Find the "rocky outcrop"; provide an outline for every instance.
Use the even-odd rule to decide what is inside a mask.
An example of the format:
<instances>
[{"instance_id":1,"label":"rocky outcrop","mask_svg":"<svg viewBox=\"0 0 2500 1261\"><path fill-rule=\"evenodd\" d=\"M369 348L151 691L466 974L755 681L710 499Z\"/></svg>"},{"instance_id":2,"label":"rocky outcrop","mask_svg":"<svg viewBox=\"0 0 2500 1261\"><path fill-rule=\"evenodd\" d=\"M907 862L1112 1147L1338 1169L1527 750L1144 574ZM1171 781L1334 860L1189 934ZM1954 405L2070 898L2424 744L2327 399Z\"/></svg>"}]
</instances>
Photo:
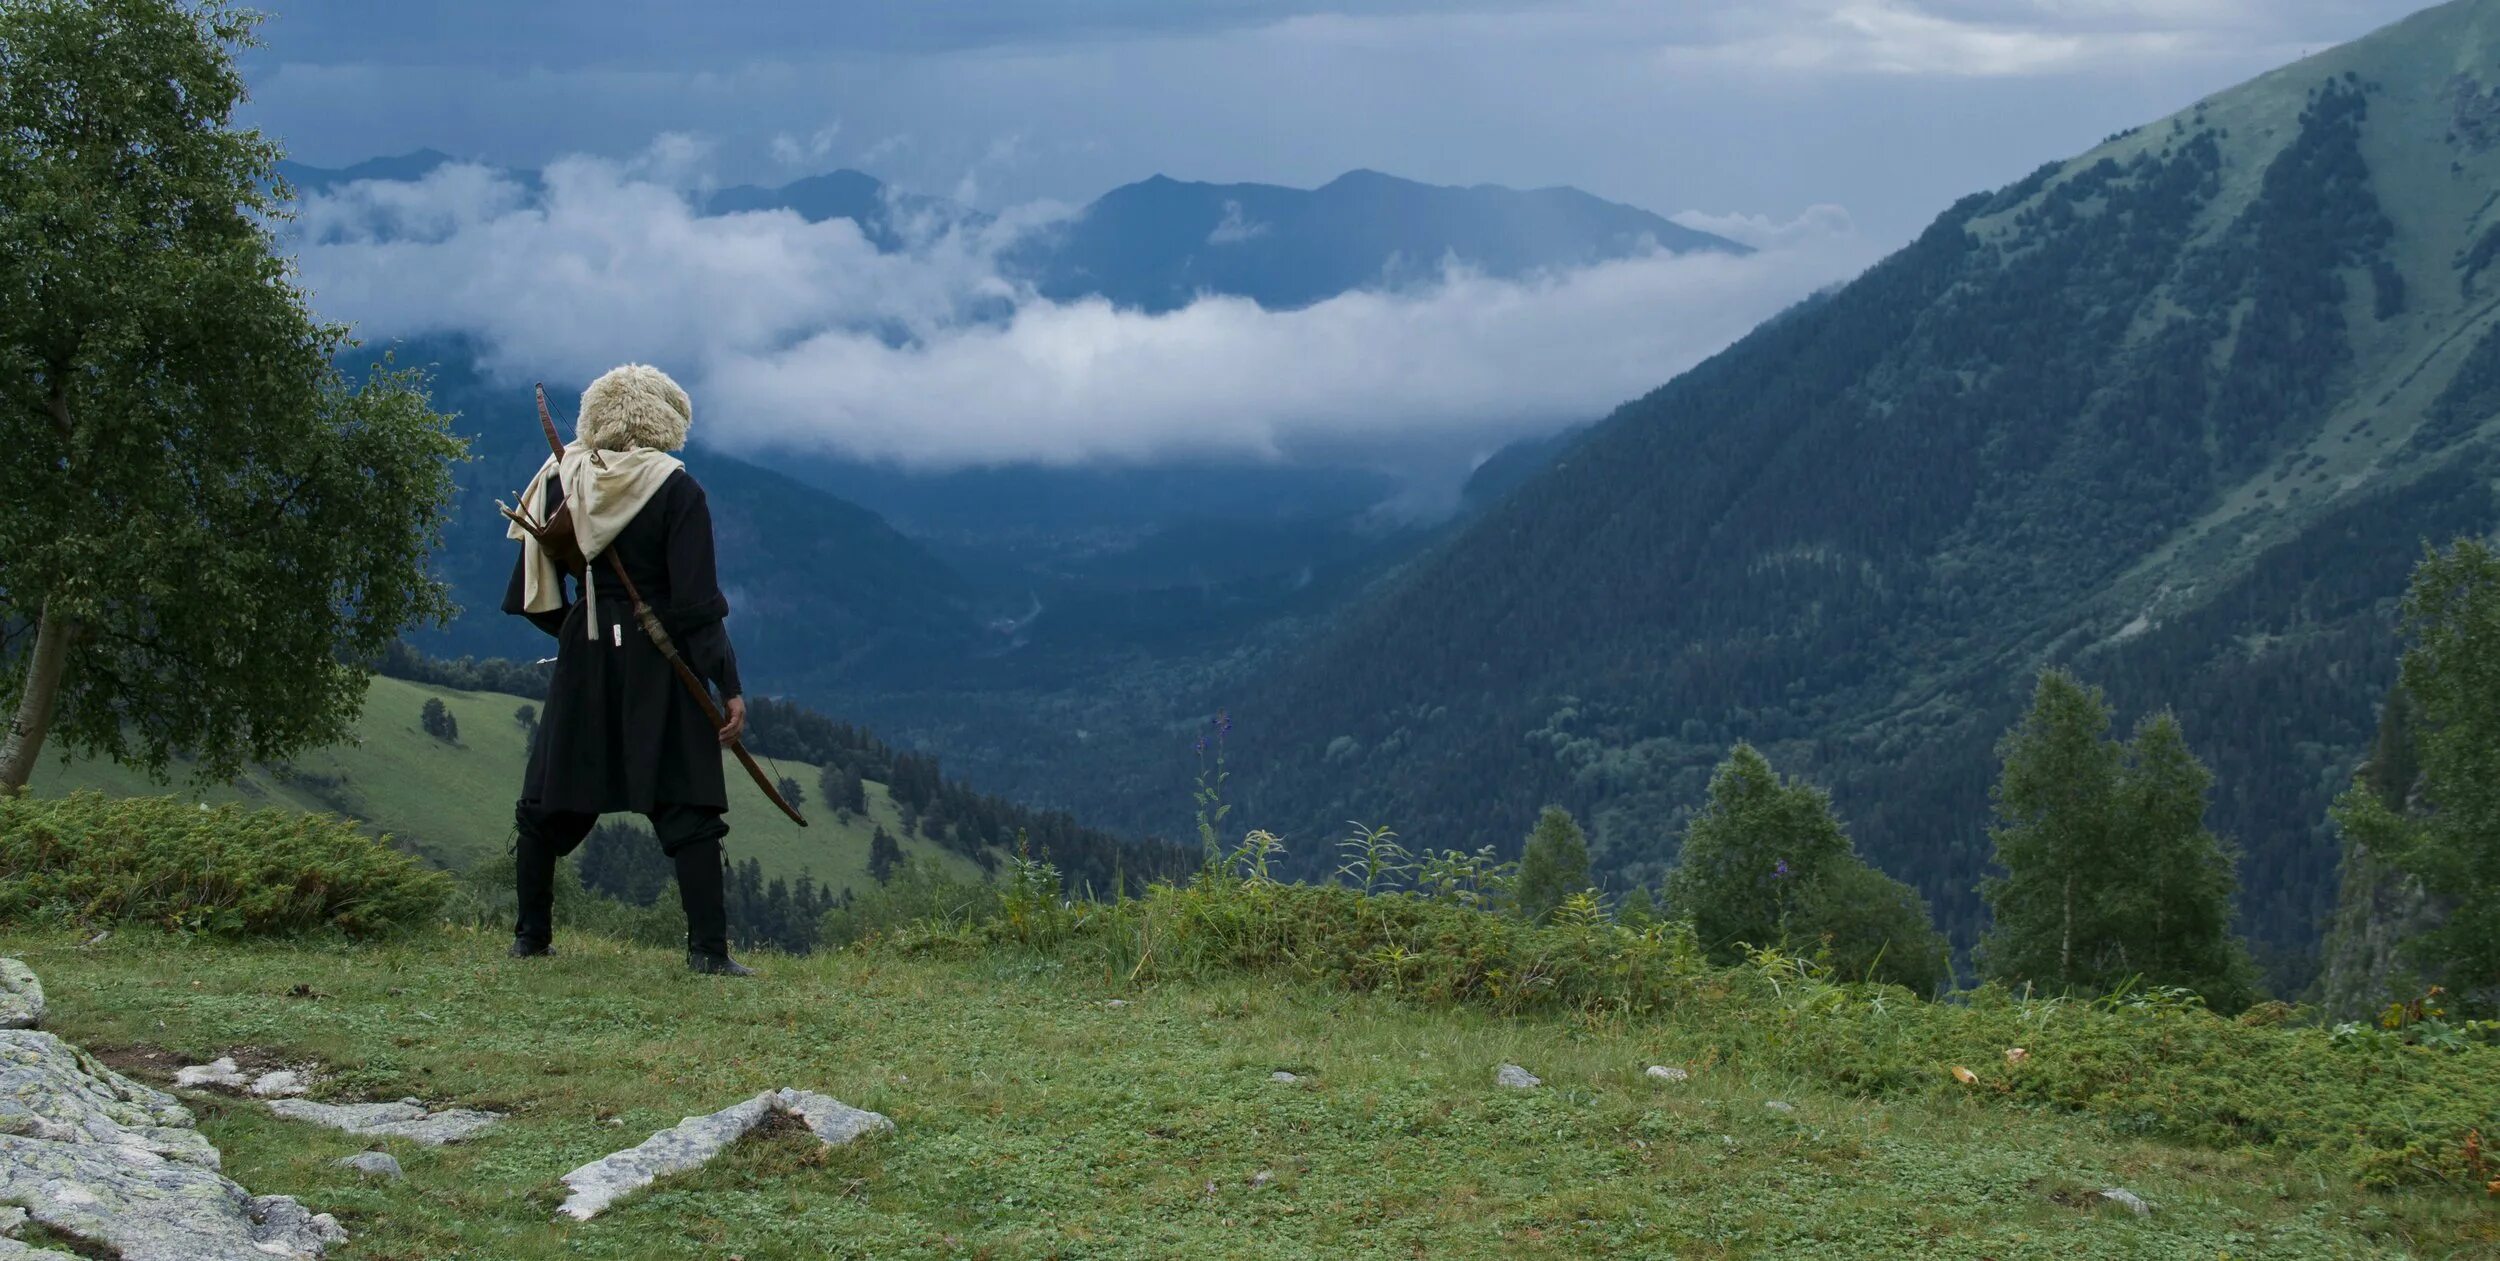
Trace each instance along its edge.
<instances>
[{"instance_id":1,"label":"rocky outcrop","mask_svg":"<svg viewBox=\"0 0 2500 1261\"><path fill-rule=\"evenodd\" d=\"M50 1033L22 1029L0 1031L0 1205L22 1210L43 1226L127 1261L269 1261L273 1258L313 1259L346 1234L328 1214L315 1214L287 1196L254 1196L219 1173L219 1153L194 1127L191 1113L172 1097L127 1079ZM15 1244L19 1256L56 1256Z\"/></svg>"},{"instance_id":2,"label":"rocky outcrop","mask_svg":"<svg viewBox=\"0 0 2500 1261\"><path fill-rule=\"evenodd\" d=\"M622 1197L668 1175L698 1168L776 1114L798 1119L827 1147L848 1143L865 1134L893 1129L891 1120L879 1114L856 1109L822 1094L786 1088L761 1094L710 1115L684 1118L677 1126L657 1132L633 1148L620 1151L569 1172L561 1180L572 1192L558 1211L577 1220L588 1220Z\"/></svg>"},{"instance_id":3,"label":"rocky outcrop","mask_svg":"<svg viewBox=\"0 0 2500 1261\"><path fill-rule=\"evenodd\" d=\"M45 1010L45 997L39 981L31 969L20 960L0 956L0 1029L34 1028L40 1026Z\"/></svg>"},{"instance_id":4,"label":"rocky outcrop","mask_svg":"<svg viewBox=\"0 0 2500 1261\"><path fill-rule=\"evenodd\" d=\"M464 1140L502 1120L501 1113L463 1109L430 1110L415 1098L393 1103L334 1104L279 1097L268 1102L268 1109L282 1117L326 1126L360 1136L403 1139L432 1147Z\"/></svg>"}]
</instances>

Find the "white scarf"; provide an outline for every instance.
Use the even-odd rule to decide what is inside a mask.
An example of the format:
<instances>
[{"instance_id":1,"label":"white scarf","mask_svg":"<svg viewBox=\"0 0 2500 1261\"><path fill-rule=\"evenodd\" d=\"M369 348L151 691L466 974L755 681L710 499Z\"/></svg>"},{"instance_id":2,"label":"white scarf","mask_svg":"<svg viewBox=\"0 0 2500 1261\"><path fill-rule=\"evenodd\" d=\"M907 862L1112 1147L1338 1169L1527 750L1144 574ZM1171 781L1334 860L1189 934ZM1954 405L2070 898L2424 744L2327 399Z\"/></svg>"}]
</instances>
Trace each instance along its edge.
<instances>
[{"instance_id":1,"label":"white scarf","mask_svg":"<svg viewBox=\"0 0 2500 1261\"><path fill-rule=\"evenodd\" d=\"M683 462L664 452L645 448L595 452L577 440L566 447L561 457L549 457L522 492L521 504L532 517L543 510L545 483L551 474L561 477L575 538L586 560L596 560ZM507 525L507 538L522 542L525 613L552 612L562 607L561 570L535 539L516 523ZM582 576L588 634L594 640L601 634L595 604L595 581L586 573Z\"/></svg>"}]
</instances>

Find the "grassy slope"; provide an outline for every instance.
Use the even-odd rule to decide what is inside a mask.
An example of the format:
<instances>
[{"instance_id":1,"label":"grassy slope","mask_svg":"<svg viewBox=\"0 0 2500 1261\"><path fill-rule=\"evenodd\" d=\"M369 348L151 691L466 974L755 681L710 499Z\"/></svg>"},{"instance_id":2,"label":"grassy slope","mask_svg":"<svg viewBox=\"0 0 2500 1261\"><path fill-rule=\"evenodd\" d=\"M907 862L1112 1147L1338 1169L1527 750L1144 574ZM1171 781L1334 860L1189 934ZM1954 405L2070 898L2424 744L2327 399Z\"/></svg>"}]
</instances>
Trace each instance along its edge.
<instances>
[{"instance_id":1,"label":"grassy slope","mask_svg":"<svg viewBox=\"0 0 2500 1261\"><path fill-rule=\"evenodd\" d=\"M152 784L138 771L98 761L40 765L31 786L41 796L91 788L116 796L176 792L211 803L236 801L340 812L368 823L444 866L460 870L503 853L509 841L512 805L526 757L526 737L513 715L526 699L498 693L464 692L376 677L352 744L321 749L296 759L293 767L305 776L334 779L336 787L256 768L232 785ZM895 805L882 785L868 784L869 818L839 817L816 802L819 767L786 761L777 770L801 783L812 825L803 831L779 815L732 765L729 856L757 859L769 876L795 877L805 870L832 887L866 888L868 850L875 826L882 825L901 842L906 854L936 858L964 876L978 872L970 862L925 840L904 837ZM440 697L457 720L461 743L447 744L423 733L417 722L425 700Z\"/></svg>"},{"instance_id":2,"label":"grassy slope","mask_svg":"<svg viewBox=\"0 0 2500 1261\"><path fill-rule=\"evenodd\" d=\"M953 964L857 953L765 960L765 981L739 985L686 976L672 954L568 937L564 958L522 965L497 958L493 934L433 933L390 947L210 945L132 931L91 949L54 934L0 939L45 977L59 1033L131 1063L140 1044L188 1062L250 1046L338 1066L329 1093L493 1105L515 1116L475 1144L437 1151L392 1144L409 1178L371 1185L331 1163L364 1145L227 1100L202 1103L203 1125L240 1182L338 1213L355 1236L340 1258L1086 1256L1097 1257L2046 1256L2108 1258L2490 1255L2500 1238L2487 1208L2455 1193L2362 1194L2279 1161L2129 1139L2094 1121L1947 1094L1874 1103L1718 1066L1707 1035L1655 1021L1492 1018L1258 979L1145 987L1009 951ZM584 1226L552 1222L561 1173L677 1120L783 1084L819 1089L894 1117L898 1133L828 1154L789 1136L750 1140L708 1170L664 1183ZM2148 1219L2088 1206L2091 1189L2132 1187L2158 1207ZM1533 1093L1496 1090L1489 1079L1501 1061L1524 1063L1548 1082ZM1690 1084L1657 1087L1639 1074L1654 1062L1693 1065ZM1278 1067L1307 1075L1293 1086L1267 1080Z\"/></svg>"}]
</instances>

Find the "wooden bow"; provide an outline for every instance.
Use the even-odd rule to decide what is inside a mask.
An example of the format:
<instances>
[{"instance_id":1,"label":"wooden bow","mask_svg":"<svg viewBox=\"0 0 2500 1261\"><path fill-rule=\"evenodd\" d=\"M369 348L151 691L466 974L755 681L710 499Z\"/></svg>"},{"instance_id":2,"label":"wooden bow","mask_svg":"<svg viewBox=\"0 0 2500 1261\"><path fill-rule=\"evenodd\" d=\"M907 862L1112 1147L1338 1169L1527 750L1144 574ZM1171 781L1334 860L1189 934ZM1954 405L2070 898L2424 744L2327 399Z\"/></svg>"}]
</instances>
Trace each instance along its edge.
<instances>
[{"instance_id":1,"label":"wooden bow","mask_svg":"<svg viewBox=\"0 0 2500 1261\"><path fill-rule=\"evenodd\" d=\"M635 618L716 730L726 721L710 694L709 690L685 662L654 611L645 602L612 547L604 553L611 574L622 585L632 605ZM571 500L569 495L548 520L540 523L526 515L531 506L523 503L519 510L498 505L504 516L534 537L551 558L587 585L592 579L570 522ZM809 822L779 792L740 740L733 739L727 746L767 798L798 826L807 827ZM560 460L566 448L549 414L543 383L535 387L538 418L553 455ZM591 454L593 462L605 466L595 450Z\"/></svg>"}]
</instances>

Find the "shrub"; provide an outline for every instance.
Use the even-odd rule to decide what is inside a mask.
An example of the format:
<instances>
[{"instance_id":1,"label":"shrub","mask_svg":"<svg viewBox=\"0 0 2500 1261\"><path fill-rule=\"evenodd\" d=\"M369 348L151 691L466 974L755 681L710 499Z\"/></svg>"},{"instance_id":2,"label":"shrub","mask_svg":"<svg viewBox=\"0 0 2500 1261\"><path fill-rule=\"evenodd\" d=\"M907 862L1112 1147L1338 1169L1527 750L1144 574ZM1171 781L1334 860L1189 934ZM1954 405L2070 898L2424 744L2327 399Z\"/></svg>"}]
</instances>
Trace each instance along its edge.
<instances>
[{"instance_id":1,"label":"shrub","mask_svg":"<svg viewBox=\"0 0 2500 1261\"><path fill-rule=\"evenodd\" d=\"M449 880L334 816L276 808L206 807L170 797L113 798L84 791L61 799L0 798L0 922L27 924L44 919L147 922L185 931L242 935L285 934L322 930L368 936L412 925L437 913L449 891Z\"/></svg>"},{"instance_id":2,"label":"shrub","mask_svg":"<svg viewBox=\"0 0 2500 1261\"><path fill-rule=\"evenodd\" d=\"M999 891L987 884L956 879L940 863L915 857L891 863L887 881L869 887L827 913L820 919L819 940L822 947L837 948L917 924L937 931L995 919L1000 910Z\"/></svg>"}]
</instances>

